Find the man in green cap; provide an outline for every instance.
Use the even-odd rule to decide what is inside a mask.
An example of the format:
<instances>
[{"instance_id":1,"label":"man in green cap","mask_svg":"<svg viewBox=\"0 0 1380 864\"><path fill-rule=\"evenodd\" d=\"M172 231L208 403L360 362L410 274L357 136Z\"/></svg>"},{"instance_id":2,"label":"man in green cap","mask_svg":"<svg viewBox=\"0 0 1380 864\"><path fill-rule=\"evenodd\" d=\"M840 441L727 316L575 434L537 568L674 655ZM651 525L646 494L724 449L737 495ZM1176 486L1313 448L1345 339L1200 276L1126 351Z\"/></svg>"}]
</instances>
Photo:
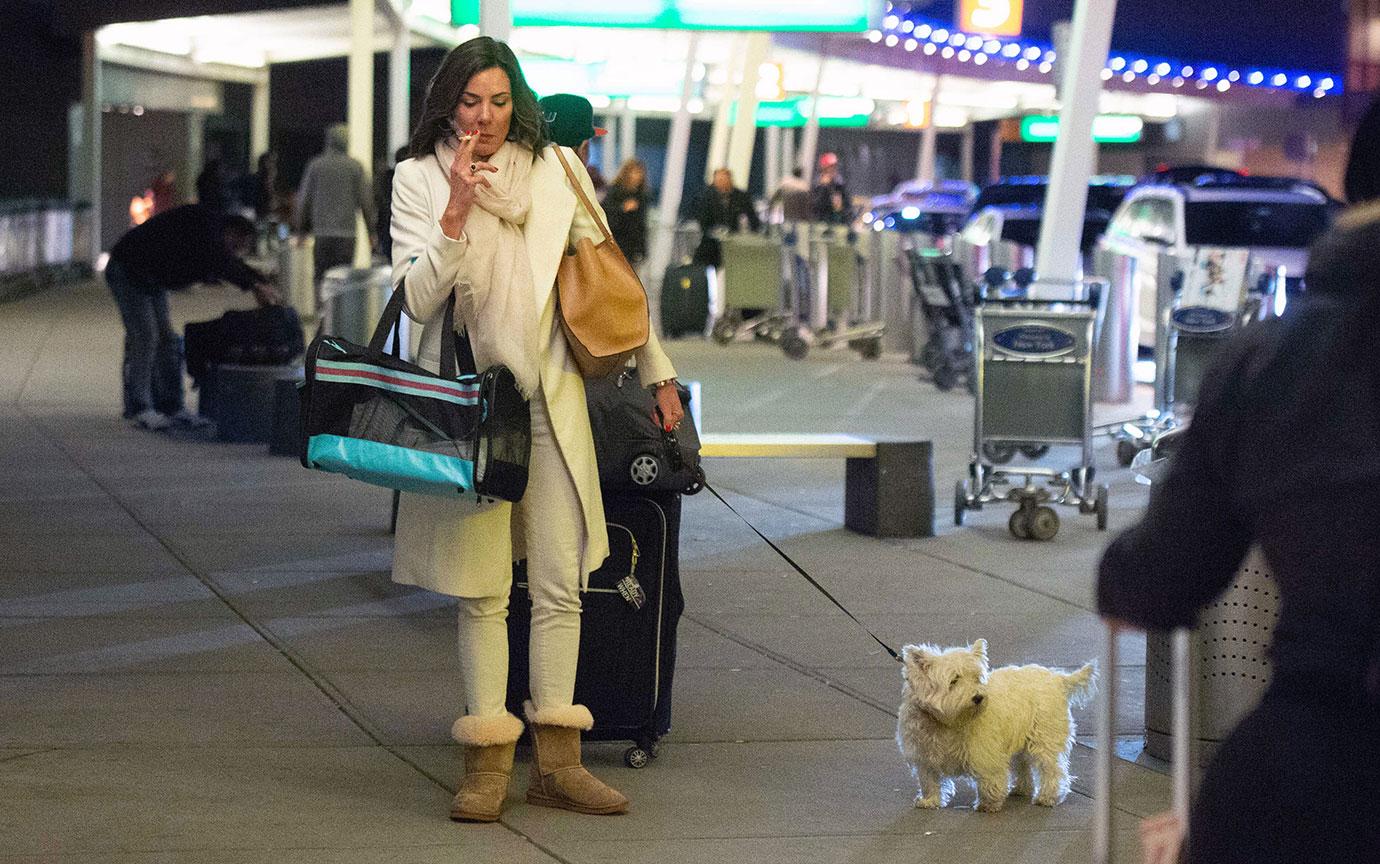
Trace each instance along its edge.
<instances>
[{"instance_id":1,"label":"man in green cap","mask_svg":"<svg viewBox=\"0 0 1380 864\"><path fill-rule=\"evenodd\" d=\"M593 126L593 109L591 103L582 96L561 93L549 95L538 101L547 124L551 139L558 145L572 148L587 167L589 159L589 142L595 137L605 135L608 130Z\"/></svg>"}]
</instances>

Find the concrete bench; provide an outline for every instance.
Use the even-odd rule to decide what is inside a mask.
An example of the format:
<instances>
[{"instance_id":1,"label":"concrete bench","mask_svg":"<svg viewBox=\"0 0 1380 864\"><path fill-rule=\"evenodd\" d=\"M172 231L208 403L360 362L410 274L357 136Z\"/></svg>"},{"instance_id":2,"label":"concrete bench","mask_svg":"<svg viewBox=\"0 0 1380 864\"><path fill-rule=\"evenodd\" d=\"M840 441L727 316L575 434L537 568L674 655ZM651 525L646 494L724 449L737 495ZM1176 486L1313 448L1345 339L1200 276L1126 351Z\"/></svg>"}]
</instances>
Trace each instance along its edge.
<instances>
[{"instance_id":1,"label":"concrete bench","mask_svg":"<svg viewBox=\"0 0 1380 864\"><path fill-rule=\"evenodd\" d=\"M705 434L700 435L700 456L706 458L844 458L846 462L845 491L845 526L857 533L879 537L926 537L934 535L934 494L931 441L883 441L843 434Z\"/></svg>"}]
</instances>

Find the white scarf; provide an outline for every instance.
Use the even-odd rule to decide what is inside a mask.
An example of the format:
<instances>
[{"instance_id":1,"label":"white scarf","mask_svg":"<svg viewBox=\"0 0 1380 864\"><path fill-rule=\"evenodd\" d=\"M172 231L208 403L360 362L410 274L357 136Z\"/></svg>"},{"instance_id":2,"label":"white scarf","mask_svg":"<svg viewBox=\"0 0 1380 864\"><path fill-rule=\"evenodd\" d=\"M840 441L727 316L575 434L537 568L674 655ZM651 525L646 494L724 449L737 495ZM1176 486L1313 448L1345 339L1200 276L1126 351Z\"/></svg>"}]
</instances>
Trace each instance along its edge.
<instances>
[{"instance_id":1,"label":"white scarf","mask_svg":"<svg viewBox=\"0 0 1380 864\"><path fill-rule=\"evenodd\" d=\"M541 347L537 336L538 322L534 299L533 277L522 228L532 204L529 177L533 160L532 150L513 142L506 142L486 161L498 168L497 172L483 172L492 187L477 187L476 206L471 209L463 230L469 242L458 272L458 312L468 333L479 371L500 363L512 370L521 393L530 398L539 386ZM443 142L435 150L443 170L448 173L455 156L455 150Z\"/></svg>"}]
</instances>

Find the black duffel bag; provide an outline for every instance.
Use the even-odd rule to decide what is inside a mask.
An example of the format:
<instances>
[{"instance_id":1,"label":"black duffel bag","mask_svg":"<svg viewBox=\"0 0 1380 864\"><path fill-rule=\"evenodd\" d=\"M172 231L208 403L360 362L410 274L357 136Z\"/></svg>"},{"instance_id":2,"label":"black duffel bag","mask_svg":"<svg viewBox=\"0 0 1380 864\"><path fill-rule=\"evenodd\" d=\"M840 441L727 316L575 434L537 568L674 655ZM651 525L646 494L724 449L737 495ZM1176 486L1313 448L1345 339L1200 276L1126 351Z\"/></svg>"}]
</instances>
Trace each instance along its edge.
<instances>
[{"instance_id":1,"label":"black duffel bag","mask_svg":"<svg viewBox=\"0 0 1380 864\"><path fill-rule=\"evenodd\" d=\"M188 323L185 328L184 348L187 372L200 386L211 367L225 364L248 365L283 365L302 355L305 348L303 329L297 312L290 306L274 305L248 310L235 310L224 313L220 318L209 321Z\"/></svg>"},{"instance_id":2,"label":"black duffel bag","mask_svg":"<svg viewBox=\"0 0 1380 864\"><path fill-rule=\"evenodd\" d=\"M666 491L695 495L702 488L704 476L700 463L698 435L689 411L690 393L684 386L676 385L686 413L678 429L668 432L652 419L656 404L654 393L639 384L636 369L627 368L613 375L584 381L602 490L606 492L631 491Z\"/></svg>"}]
</instances>

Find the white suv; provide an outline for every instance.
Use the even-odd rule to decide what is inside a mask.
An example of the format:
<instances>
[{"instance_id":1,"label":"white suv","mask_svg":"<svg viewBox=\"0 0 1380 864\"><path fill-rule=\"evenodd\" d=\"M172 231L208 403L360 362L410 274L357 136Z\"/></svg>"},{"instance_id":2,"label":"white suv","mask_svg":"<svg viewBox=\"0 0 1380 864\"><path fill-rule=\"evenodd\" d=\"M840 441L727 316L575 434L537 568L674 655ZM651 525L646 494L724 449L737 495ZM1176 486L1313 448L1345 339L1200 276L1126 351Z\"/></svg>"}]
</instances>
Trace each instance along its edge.
<instances>
[{"instance_id":1,"label":"white suv","mask_svg":"<svg viewBox=\"0 0 1380 864\"><path fill-rule=\"evenodd\" d=\"M1307 264L1308 247L1327 228L1336 203L1313 184L1284 178L1252 178L1228 172L1208 172L1182 182L1151 181L1132 190L1115 213L1098 246L1095 266L1101 276L1134 273L1140 345L1153 348L1155 340L1157 266L1162 252L1190 259L1201 248L1249 249L1251 255L1246 284L1255 286L1262 275L1278 273L1281 267L1291 290L1299 286Z\"/></svg>"}]
</instances>

